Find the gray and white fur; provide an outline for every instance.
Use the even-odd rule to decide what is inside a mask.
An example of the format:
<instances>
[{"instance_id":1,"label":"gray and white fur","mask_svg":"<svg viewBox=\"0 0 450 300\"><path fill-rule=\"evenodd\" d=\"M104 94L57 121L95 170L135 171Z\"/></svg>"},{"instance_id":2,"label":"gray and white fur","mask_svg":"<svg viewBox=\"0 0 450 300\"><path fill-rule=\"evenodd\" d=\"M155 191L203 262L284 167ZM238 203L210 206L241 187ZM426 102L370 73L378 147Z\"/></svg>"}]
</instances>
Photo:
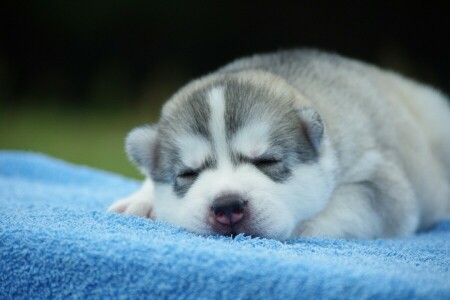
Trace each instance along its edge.
<instances>
[{"instance_id":1,"label":"gray and white fur","mask_svg":"<svg viewBox=\"0 0 450 300\"><path fill-rule=\"evenodd\" d=\"M244 234L283 240L297 236L321 236L351 238L369 238L405 236L432 226L450 212L450 111L448 99L436 90L393 73L347 58L314 50L292 50L239 59L206 76L191 82L176 93L165 105L158 125L140 127L130 132L126 140L126 150L130 158L147 177L141 189L134 194L113 204L108 210L121 213L148 217L169 222L200 234Z\"/></svg>"}]
</instances>

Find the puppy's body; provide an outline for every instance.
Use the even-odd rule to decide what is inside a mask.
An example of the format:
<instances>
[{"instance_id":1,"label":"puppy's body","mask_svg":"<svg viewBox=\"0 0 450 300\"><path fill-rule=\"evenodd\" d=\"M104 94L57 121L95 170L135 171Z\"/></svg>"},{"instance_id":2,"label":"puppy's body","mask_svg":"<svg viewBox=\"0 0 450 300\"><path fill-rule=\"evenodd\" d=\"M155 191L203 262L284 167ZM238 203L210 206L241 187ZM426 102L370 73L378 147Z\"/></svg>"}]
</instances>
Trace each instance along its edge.
<instances>
[{"instance_id":1,"label":"puppy's body","mask_svg":"<svg viewBox=\"0 0 450 300\"><path fill-rule=\"evenodd\" d=\"M109 209L123 213L149 216L181 226L198 233L247 234L280 239L301 235L344 237L365 237L403 236L429 227L449 212L450 200L450 110L446 98L430 88L368 65L338 56L310 50L298 50L251 57L238 60L209 75L190 83L171 98L164 107L158 127L144 127L133 130L127 139L127 153L148 177L142 189L135 194L115 204Z\"/></svg>"}]
</instances>

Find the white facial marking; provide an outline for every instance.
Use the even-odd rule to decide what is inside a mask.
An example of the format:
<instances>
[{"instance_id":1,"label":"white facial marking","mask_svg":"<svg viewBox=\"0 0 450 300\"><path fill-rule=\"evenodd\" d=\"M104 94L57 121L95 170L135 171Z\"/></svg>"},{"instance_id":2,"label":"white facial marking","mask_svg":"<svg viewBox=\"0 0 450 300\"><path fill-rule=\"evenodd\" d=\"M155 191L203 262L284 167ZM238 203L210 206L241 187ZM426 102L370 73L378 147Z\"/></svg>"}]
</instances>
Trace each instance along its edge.
<instances>
[{"instance_id":1,"label":"white facial marking","mask_svg":"<svg viewBox=\"0 0 450 300\"><path fill-rule=\"evenodd\" d=\"M177 138L177 145L181 158L182 163L187 167L194 169L200 168L205 161L207 157L211 155L211 148L209 143L204 137L197 135L191 134L187 134Z\"/></svg>"},{"instance_id":2,"label":"white facial marking","mask_svg":"<svg viewBox=\"0 0 450 300\"><path fill-rule=\"evenodd\" d=\"M225 104L224 91L222 87L218 87L213 89L208 93L208 101L210 108L211 113L211 117L209 125L210 132L212 137L217 157L218 167L229 165L227 166L231 166L231 162L228 150L226 134L225 117Z\"/></svg>"},{"instance_id":3,"label":"white facial marking","mask_svg":"<svg viewBox=\"0 0 450 300\"><path fill-rule=\"evenodd\" d=\"M269 147L269 124L262 122L251 122L236 133L233 139L231 144L234 150L238 153L240 153L250 158L254 158L259 156L265 152Z\"/></svg>"}]
</instances>

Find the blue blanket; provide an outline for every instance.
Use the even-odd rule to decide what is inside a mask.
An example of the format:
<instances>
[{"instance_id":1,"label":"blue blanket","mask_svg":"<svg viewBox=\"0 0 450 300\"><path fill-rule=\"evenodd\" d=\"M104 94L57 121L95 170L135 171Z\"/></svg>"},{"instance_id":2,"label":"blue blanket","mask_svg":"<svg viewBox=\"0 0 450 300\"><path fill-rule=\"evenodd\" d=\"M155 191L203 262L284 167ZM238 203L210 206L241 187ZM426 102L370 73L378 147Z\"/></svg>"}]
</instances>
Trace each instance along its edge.
<instances>
[{"instance_id":1,"label":"blue blanket","mask_svg":"<svg viewBox=\"0 0 450 300\"><path fill-rule=\"evenodd\" d=\"M157 298L180 299L298 299L302 298L365 299L411 299L415 298L450 299L450 220L443 221L431 231L407 238L371 240L353 240L300 238L285 242L239 236L234 239L216 236L202 237L165 223L134 217L127 217L104 212L107 206L115 200L130 193L138 188L139 182L87 167L77 166L43 155L23 152L0 151L0 299L73 298Z\"/></svg>"}]
</instances>

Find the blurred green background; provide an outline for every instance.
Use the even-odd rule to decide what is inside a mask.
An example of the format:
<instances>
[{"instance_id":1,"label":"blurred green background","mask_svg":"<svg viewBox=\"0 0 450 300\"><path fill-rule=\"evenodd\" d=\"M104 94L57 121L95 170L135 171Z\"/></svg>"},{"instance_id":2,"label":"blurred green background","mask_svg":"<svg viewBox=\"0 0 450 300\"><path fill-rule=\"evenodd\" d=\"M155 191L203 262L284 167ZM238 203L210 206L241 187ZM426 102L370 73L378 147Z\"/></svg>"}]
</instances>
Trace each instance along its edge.
<instances>
[{"instance_id":1,"label":"blurred green background","mask_svg":"<svg viewBox=\"0 0 450 300\"><path fill-rule=\"evenodd\" d=\"M450 47L447 42L450 36L449 4L445 1L421 3L398 1L375 2L361 1L256 1L145 1L141 0L81 1L32 0L28 1L2 1L0 5L0 149L12 149L38 151L79 164L84 164L133 177L141 177L127 160L123 150L123 140L128 130L137 125L157 121L162 103L182 85L191 79L211 71L239 56L294 47L313 47L336 52L392 69L435 86L448 93L450 89Z\"/></svg>"}]
</instances>

